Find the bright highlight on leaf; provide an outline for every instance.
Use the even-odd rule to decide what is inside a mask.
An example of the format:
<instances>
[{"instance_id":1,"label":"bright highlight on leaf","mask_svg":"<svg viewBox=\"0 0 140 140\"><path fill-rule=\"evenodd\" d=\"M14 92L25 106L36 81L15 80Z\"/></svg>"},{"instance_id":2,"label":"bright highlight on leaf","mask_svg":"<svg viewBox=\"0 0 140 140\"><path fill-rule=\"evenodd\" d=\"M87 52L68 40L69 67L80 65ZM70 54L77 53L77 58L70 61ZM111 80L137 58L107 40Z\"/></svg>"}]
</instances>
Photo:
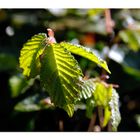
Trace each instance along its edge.
<instances>
[{"instance_id":1,"label":"bright highlight on leaf","mask_svg":"<svg viewBox=\"0 0 140 140\"><path fill-rule=\"evenodd\" d=\"M28 77L34 77L39 74L39 70L40 66L39 56L42 54L43 50L44 46L45 48L45 43L46 35L47 34L41 33L37 35L35 35L23 45L23 48L21 49L19 61L20 65L20 68L24 69L23 70L23 75L27 76Z\"/></svg>"},{"instance_id":2,"label":"bright highlight on leaf","mask_svg":"<svg viewBox=\"0 0 140 140\"><path fill-rule=\"evenodd\" d=\"M59 43L69 51L74 54L81 56L90 60L94 62L103 68L109 73L111 73L105 61L100 58L96 56L92 49L84 47L80 45L76 45L69 43L65 42L61 42L63 43Z\"/></svg>"}]
</instances>

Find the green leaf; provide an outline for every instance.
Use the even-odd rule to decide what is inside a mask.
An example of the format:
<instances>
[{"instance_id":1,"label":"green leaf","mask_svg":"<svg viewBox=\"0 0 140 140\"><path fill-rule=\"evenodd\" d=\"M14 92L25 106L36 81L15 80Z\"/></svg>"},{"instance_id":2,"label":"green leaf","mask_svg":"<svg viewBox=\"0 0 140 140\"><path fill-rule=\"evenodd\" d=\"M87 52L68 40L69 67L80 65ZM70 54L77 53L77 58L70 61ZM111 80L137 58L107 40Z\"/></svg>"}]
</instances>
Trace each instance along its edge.
<instances>
[{"instance_id":1,"label":"green leaf","mask_svg":"<svg viewBox=\"0 0 140 140\"><path fill-rule=\"evenodd\" d=\"M84 47L80 45L76 45L69 43L65 42L61 42L60 45L64 47L69 51L74 54L81 56L90 60L94 62L103 68L109 73L111 73L110 70L109 70L107 65L105 61L95 55L95 54L91 48Z\"/></svg>"},{"instance_id":2,"label":"green leaf","mask_svg":"<svg viewBox=\"0 0 140 140\"><path fill-rule=\"evenodd\" d=\"M74 108L73 104L80 98L81 84L83 83L82 80L82 72L77 62L67 49L66 49L62 46L56 43L54 44L48 45L43 54L43 58L41 62L41 69L40 76L42 85L44 86L50 95L52 102L57 106L66 110L70 117L73 113L74 112Z\"/></svg>"},{"instance_id":3,"label":"green leaf","mask_svg":"<svg viewBox=\"0 0 140 140\"><path fill-rule=\"evenodd\" d=\"M64 106L63 109L67 112L70 117L72 117L74 113L74 104L68 104Z\"/></svg>"},{"instance_id":4,"label":"green leaf","mask_svg":"<svg viewBox=\"0 0 140 140\"><path fill-rule=\"evenodd\" d=\"M101 82L97 82L96 84L96 88L94 94L93 92L95 102L97 106L103 106L105 110L104 116L104 120L103 125L105 127L110 119L111 119L112 129L114 131L116 131L121 119L120 113L119 110L119 98L118 94L114 88L110 85L107 86Z\"/></svg>"},{"instance_id":5,"label":"green leaf","mask_svg":"<svg viewBox=\"0 0 140 140\"><path fill-rule=\"evenodd\" d=\"M47 38L46 34L42 33L35 35L23 45L23 48L21 49L19 61L20 63L20 68L23 68L23 75L27 76L28 77L32 77L30 78L37 76L39 72L40 66L39 56L42 54L43 50L43 49L46 45L46 36Z\"/></svg>"},{"instance_id":6,"label":"green leaf","mask_svg":"<svg viewBox=\"0 0 140 140\"><path fill-rule=\"evenodd\" d=\"M119 109L119 98L118 94L115 89L113 89L112 94L111 101L110 99L109 105L111 109L111 122L112 120L111 124L112 122L112 127L113 131L117 131L117 128L121 120L121 117Z\"/></svg>"},{"instance_id":7,"label":"green leaf","mask_svg":"<svg viewBox=\"0 0 140 140\"><path fill-rule=\"evenodd\" d=\"M111 116L111 113L109 103L111 99L112 95L112 89L113 91L112 85L107 85L103 82L102 81L98 81L97 83L96 81L96 88L94 93L93 94L96 106L100 106L103 107L104 111L104 116L103 127L105 127L109 121Z\"/></svg>"},{"instance_id":8,"label":"green leaf","mask_svg":"<svg viewBox=\"0 0 140 140\"><path fill-rule=\"evenodd\" d=\"M101 82L96 82L96 86L95 90L93 94L94 98L95 101L97 106L103 106L104 107L108 106L108 104L111 98L112 94L112 85L105 86L105 84Z\"/></svg>"},{"instance_id":9,"label":"green leaf","mask_svg":"<svg viewBox=\"0 0 140 140\"><path fill-rule=\"evenodd\" d=\"M90 79L95 85L95 90L93 92L91 97L87 99L86 104L86 114L88 118L92 118L91 117L93 113L93 109L96 107L102 107L104 110L104 120L102 126L105 127L111 119L112 129L114 131L116 131L121 119L120 113L119 110L119 98L118 94L114 88L113 88L111 84L108 84L104 82L97 78L95 79Z\"/></svg>"},{"instance_id":10,"label":"green leaf","mask_svg":"<svg viewBox=\"0 0 140 140\"><path fill-rule=\"evenodd\" d=\"M104 114L104 115L103 127L105 127L109 121L111 116L111 112L109 108L110 107L105 107Z\"/></svg>"},{"instance_id":11,"label":"green leaf","mask_svg":"<svg viewBox=\"0 0 140 140\"><path fill-rule=\"evenodd\" d=\"M83 84L81 87L82 88L81 93L81 98L88 99L86 98L90 98L95 90L95 85L92 79L87 79L89 80L83 80L84 83Z\"/></svg>"},{"instance_id":12,"label":"green leaf","mask_svg":"<svg viewBox=\"0 0 140 140\"><path fill-rule=\"evenodd\" d=\"M50 108L53 107L53 106L49 104L45 104L45 99L46 101L48 97L40 94L36 94L32 96L30 96L28 97L23 100L15 105L14 109L17 111L24 112L38 111L44 109Z\"/></svg>"},{"instance_id":13,"label":"green leaf","mask_svg":"<svg viewBox=\"0 0 140 140\"><path fill-rule=\"evenodd\" d=\"M120 38L126 43L127 43L129 48L134 51L138 51L140 48L140 41L139 43L140 37L140 32L135 30L122 30L124 31L120 31L119 34Z\"/></svg>"},{"instance_id":14,"label":"green leaf","mask_svg":"<svg viewBox=\"0 0 140 140\"><path fill-rule=\"evenodd\" d=\"M86 116L89 118L91 118L93 114L93 111L96 106L96 104L92 96L90 99L89 97L86 101Z\"/></svg>"}]
</instances>

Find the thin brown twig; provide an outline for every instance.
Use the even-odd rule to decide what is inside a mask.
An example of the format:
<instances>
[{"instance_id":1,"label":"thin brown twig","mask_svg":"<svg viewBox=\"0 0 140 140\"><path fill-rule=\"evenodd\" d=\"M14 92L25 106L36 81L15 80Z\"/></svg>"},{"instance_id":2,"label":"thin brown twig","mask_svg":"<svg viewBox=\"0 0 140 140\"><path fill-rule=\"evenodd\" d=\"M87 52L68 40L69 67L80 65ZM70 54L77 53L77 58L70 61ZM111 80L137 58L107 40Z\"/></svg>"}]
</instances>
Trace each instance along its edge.
<instances>
[{"instance_id":1,"label":"thin brown twig","mask_svg":"<svg viewBox=\"0 0 140 140\"><path fill-rule=\"evenodd\" d=\"M88 129L88 132L92 132L96 121L96 117L97 117L96 113L93 113L93 114L90 121Z\"/></svg>"},{"instance_id":2,"label":"thin brown twig","mask_svg":"<svg viewBox=\"0 0 140 140\"><path fill-rule=\"evenodd\" d=\"M108 9L106 9L105 12L105 17L106 31L108 33L109 37L110 35L114 37L113 35L114 31L113 33L113 29L115 25L115 24L111 17L111 11ZM102 107L98 107L98 109L99 123L102 130L103 128L103 123L104 119L103 108ZM107 73L104 69L102 70L101 79L104 81L106 81L109 77L108 78ZM111 122L109 122L108 125L108 131L111 131L112 129ZM108 42L109 47L111 47L112 39ZM109 60L107 56L109 55L107 53L105 59L108 63ZM118 87L118 85L113 85L113 87ZM109 54L109 51L108 52Z\"/></svg>"},{"instance_id":3,"label":"thin brown twig","mask_svg":"<svg viewBox=\"0 0 140 140\"><path fill-rule=\"evenodd\" d=\"M99 123L101 128L103 128L103 122L104 118L103 115L104 117L103 113L103 109L100 105L98 108Z\"/></svg>"},{"instance_id":4,"label":"thin brown twig","mask_svg":"<svg viewBox=\"0 0 140 140\"><path fill-rule=\"evenodd\" d=\"M111 13L109 9L106 9L105 11L105 15L106 29L107 33L111 34L113 32L113 28L115 24L114 23L114 22L111 17Z\"/></svg>"},{"instance_id":5,"label":"thin brown twig","mask_svg":"<svg viewBox=\"0 0 140 140\"><path fill-rule=\"evenodd\" d=\"M113 29L115 25L115 24L111 17L111 13L110 9L105 9L104 15L105 13L105 18L106 32L107 32L109 36L108 36L110 40L109 40L108 44L110 48L111 47L111 43L114 37L114 34ZM107 75L107 72L103 69L102 68L102 72L101 77L103 75ZM108 56L109 50L108 51L105 57L106 62L110 61L109 60L107 56ZM104 79L105 82L107 79ZM111 36L111 40L110 38Z\"/></svg>"},{"instance_id":6,"label":"thin brown twig","mask_svg":"<svg viewBox=\"0 0 140 140\"><path fill-rule=\"evenodd\" d=\"M64 131L64 127L63 120L59 120L59 129L60 131Z\"/></svg>"},{"instance_id":7,"label":"thin brown twig","mask_svg":"<svg viewBox=\"0 0 140 140\"><path fill-rule=\"evenodd\" d=\"M111 122L110 120L107 127L108 132L111 132L112 131L112 127Z\"/></svg>"}]
</instances>

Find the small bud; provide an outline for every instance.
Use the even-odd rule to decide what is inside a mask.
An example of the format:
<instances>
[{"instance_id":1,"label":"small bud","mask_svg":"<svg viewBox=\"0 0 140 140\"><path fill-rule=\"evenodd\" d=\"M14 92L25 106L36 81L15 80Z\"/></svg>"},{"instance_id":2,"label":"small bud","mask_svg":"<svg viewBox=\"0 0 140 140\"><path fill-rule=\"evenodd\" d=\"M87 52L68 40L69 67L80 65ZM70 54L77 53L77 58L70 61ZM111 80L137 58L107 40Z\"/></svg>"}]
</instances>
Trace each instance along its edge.
<instances>
[{"instance_id":1,"label":"small bud","mask_svg":"<svg viewBox=\"0 0 140 140\"><path fill-rule=\"evenodd\" d=\"M109 77L108 75L101 75L100 79L102 80L106 80L110 78Z\"/></svg>"},{"instance_id":2,"label":"small bud","mask_svg":"<svg viewBox=\"0 0 140 140\"><path fill-rule=\"evenodd\" d=\"M44 99L40 102L44 105L48 105L53 106L54 105L51 101L50 97L48 97Z\"/></svg>"},{"instance_id":3,"label":"small bud","mask_svg":"<svg viewBox=\"0 0 140 140\"><path fill-rule=\"evenodd\" d=\"M119 88L119 85L115 84L113 84L111 85L115 88Z\"/></svg>"},{"instance_id":4,"label":"small bud","mask_svg":"<svg viewBox=\"0 0 140 140\"><path fill-rule=\"evenodd\" d=\"M48 34L49 37L54 37L54 33L52 29L49 28L48 30L47 28Z\"/></svg>"},{"instance_id":5,"label":"small bud","mask_svg":"<svg viewBox=\"0 0 140 140\"><path fill-rule=\"evenodd\" d=\"M56 41L54 37L54 33L52 29L47 29L48 33L48 37L49 35L48 40L49 44L56 43Z\"/></svg>"}]
</instances>

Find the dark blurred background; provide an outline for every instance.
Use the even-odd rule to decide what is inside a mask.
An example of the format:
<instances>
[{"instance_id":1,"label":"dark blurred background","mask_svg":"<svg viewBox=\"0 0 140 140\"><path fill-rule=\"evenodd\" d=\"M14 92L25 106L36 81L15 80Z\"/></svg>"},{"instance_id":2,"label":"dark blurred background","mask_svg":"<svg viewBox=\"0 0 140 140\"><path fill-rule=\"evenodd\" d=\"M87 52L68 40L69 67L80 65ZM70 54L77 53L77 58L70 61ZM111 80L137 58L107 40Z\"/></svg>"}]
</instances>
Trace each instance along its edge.
<instances>
[{"instance_id":1,"label":"dark blurred background","mask_svg":"<svg viewBox=\"0 0 140 140\"><path fill-rule=\"evenodd\" d=\"M35 34L43 32L47 32L46 28L53 28L57 42L67 41L93 48L97 53L101 57L107 61L109 68L112 73L108 82L120 85L117 90L120 97L120 111L122 119L117 131L125 132L128 131L140 131L140 15L140 10L130 9L122 9L110 10L112 19L115 25L111 34L108 34L106 27L106 22L105 9L0 9L0 131L87 131L89 126L90 120L86 115L85 107L83 106L77 107L73 117L69 118L65 111L58 108L54 109L44 109L42 110L34 100L35 99L31 96L37 93L44 95L44 91L40 88L40 84L38 80L28 80L21 74L22 72L19 66L18 58L23 44ZM79 63L83 71L83 73L89 77L95 77L101 75L101 69L91 62L81 57L75 56ZM20 104L24 99L24 106ZM98 129L98 124L96 126Z\"/></svg>"}]
</instances>

